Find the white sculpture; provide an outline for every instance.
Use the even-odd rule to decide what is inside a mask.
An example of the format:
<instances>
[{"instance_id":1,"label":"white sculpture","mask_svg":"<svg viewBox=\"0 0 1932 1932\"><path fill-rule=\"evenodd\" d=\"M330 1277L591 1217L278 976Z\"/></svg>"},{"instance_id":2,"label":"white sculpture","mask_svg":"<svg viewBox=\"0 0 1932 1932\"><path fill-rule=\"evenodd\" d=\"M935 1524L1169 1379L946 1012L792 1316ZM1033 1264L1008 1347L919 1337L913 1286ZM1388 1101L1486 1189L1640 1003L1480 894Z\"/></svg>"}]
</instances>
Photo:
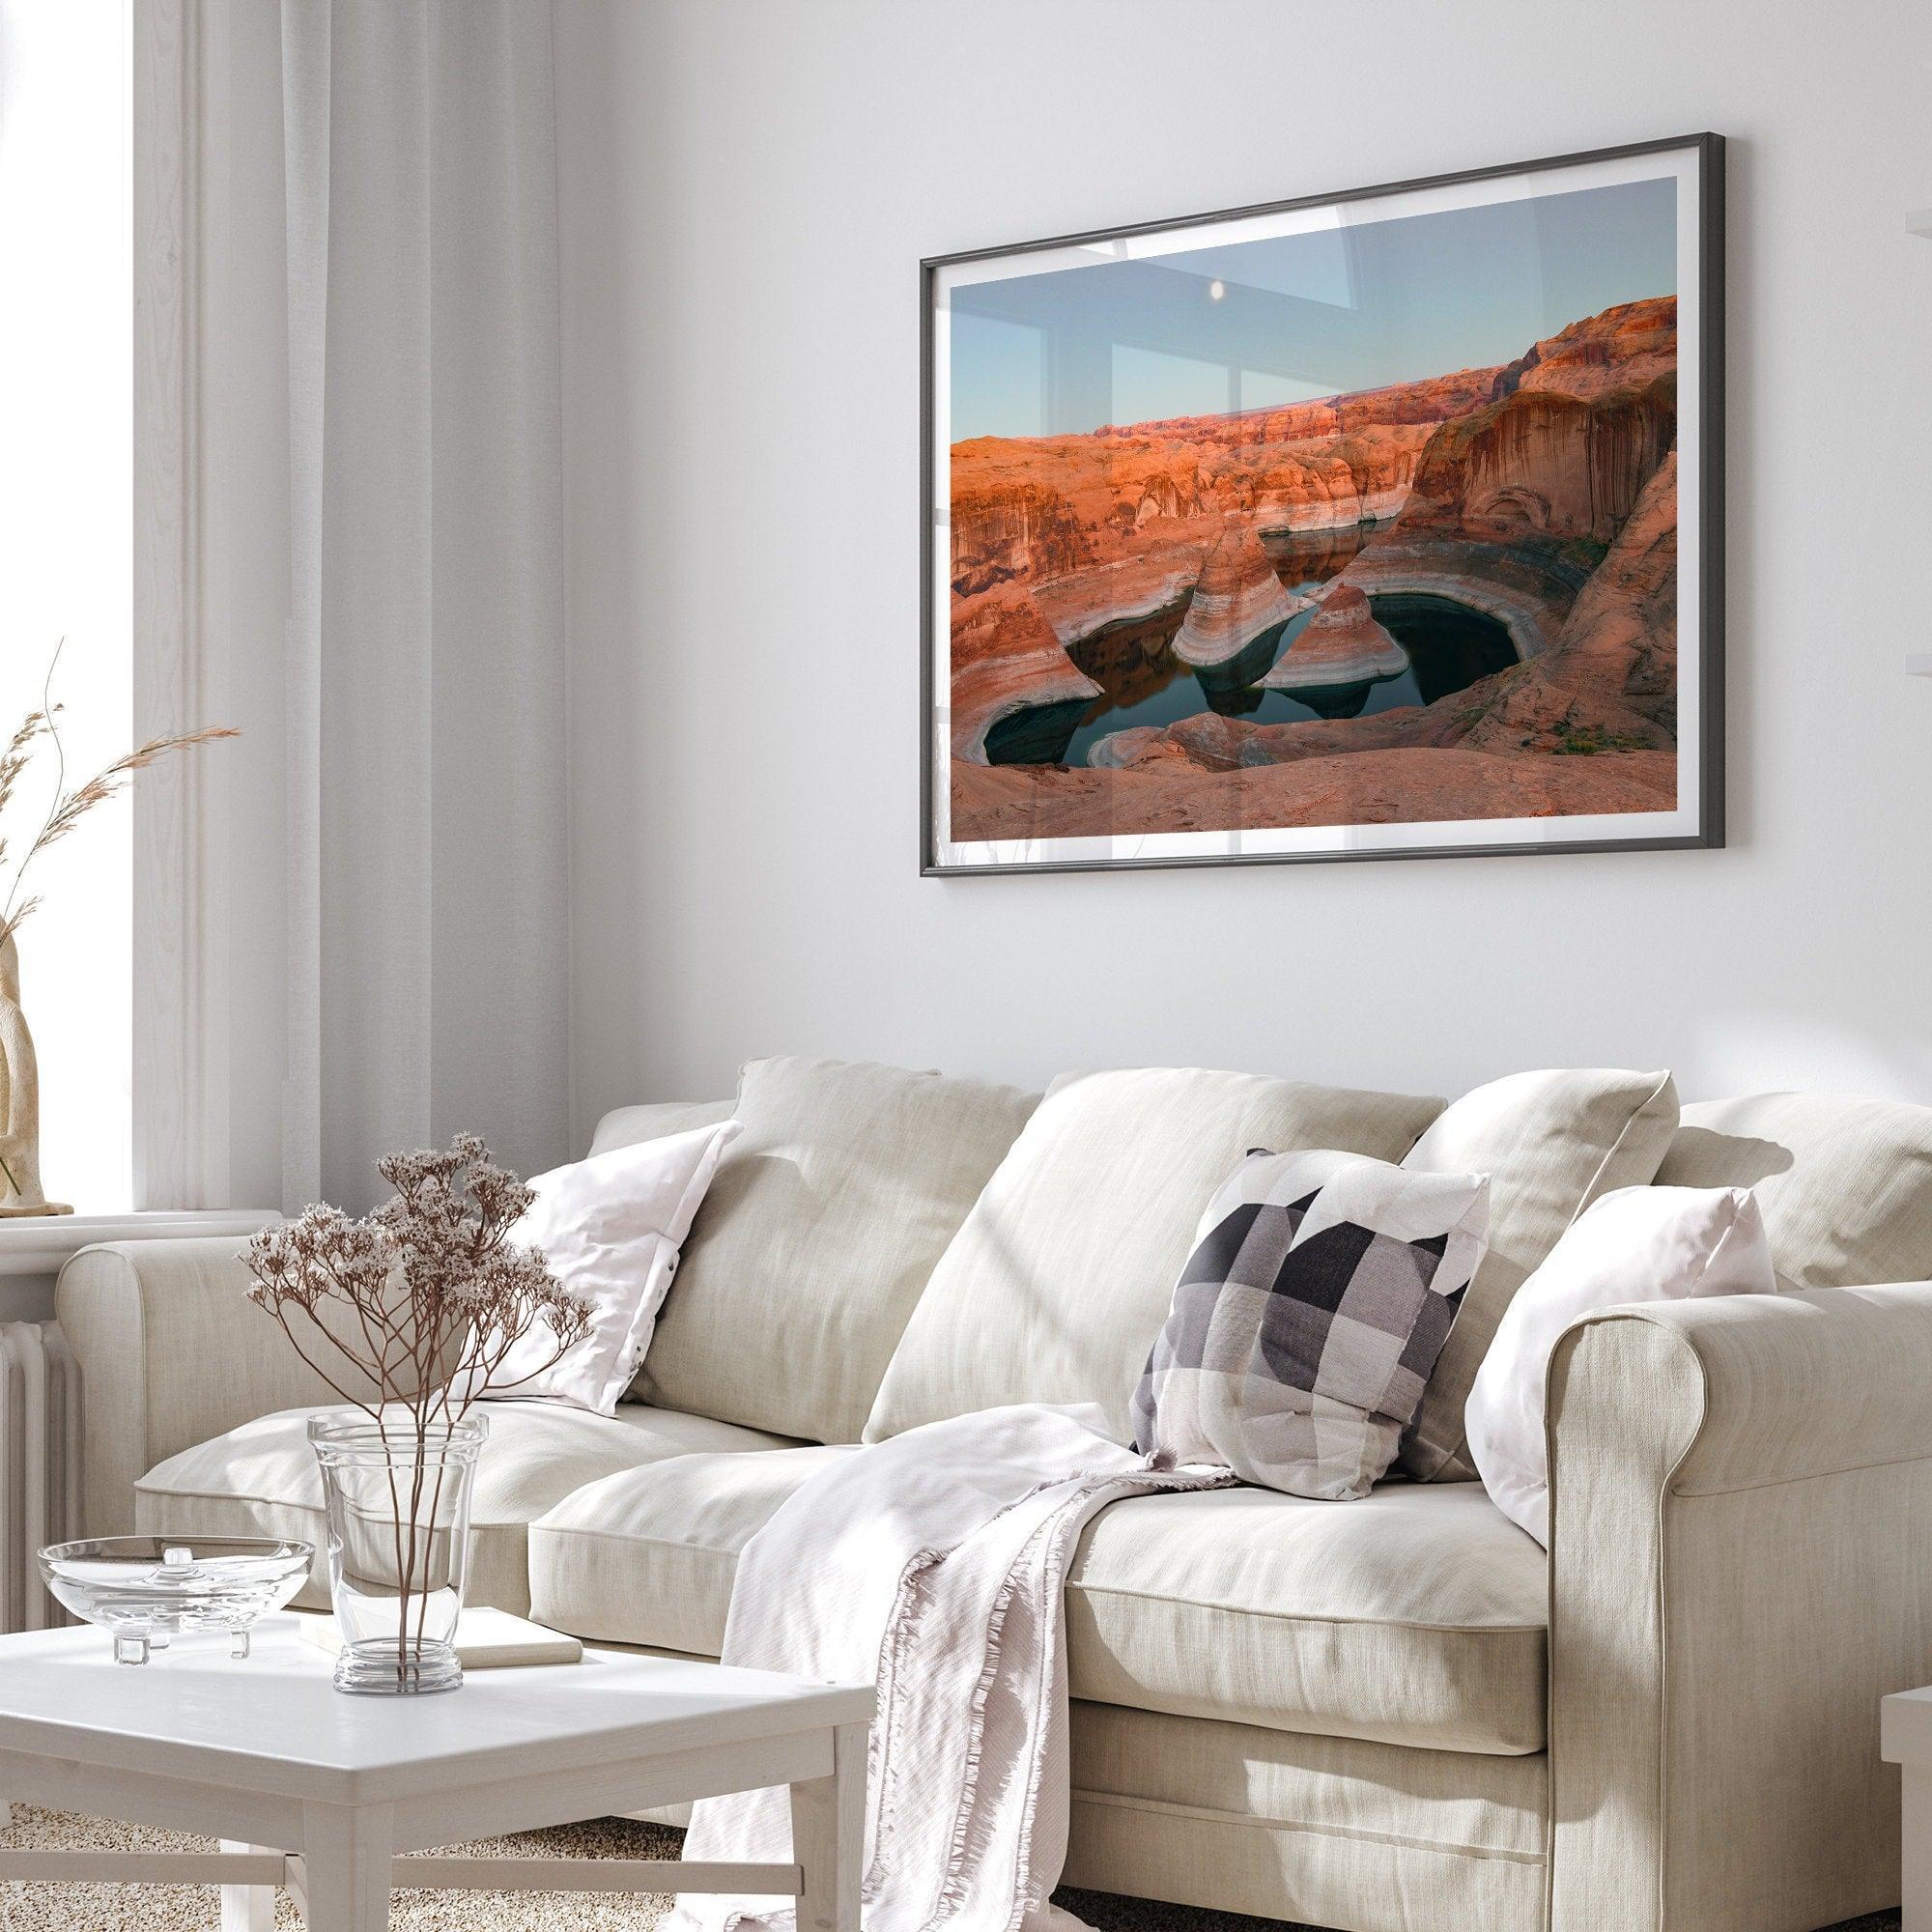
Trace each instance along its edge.
<instances>
[{"instance_id":1,"label":"white sculpture","mask_svg":"<svg viewBox=\"0 0 1932 1932\"><path fill-rule=\"evenodd\" d=\"M17 950L11 930L0 943L0 1216L58 1215L73 1211L69 1205L48 1203L43 1193L39 1163L38 1078L33 1041L20 1005Z\"/></svg>"}]
</instances>

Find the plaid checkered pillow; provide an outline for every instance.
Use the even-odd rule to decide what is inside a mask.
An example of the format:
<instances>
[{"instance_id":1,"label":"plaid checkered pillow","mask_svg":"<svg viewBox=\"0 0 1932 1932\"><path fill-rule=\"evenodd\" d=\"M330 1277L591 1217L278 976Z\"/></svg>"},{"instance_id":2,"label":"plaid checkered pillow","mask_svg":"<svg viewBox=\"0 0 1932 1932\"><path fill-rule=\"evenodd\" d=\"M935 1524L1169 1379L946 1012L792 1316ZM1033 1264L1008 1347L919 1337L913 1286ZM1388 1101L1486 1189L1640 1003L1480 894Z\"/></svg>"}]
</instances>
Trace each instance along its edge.
<instances>
[{"instance_id":1,"label":"plaid checkered pillow","mask_svg":"<svg viewBox=\"0 0 1932 1932\"><path fill-rule=\"evenodd\" d=\"M1218 1190L1206 1211L1133 1401L1137 1445L1183 1463L1223 1463L1247 1482L1311 1497L1340 1499L1363 1496L1391 1463L1487 1242L1489 1180L1486 1175L1419 1173L1348 1151L1253 1152Z\"/></svg>"}]
</instances>

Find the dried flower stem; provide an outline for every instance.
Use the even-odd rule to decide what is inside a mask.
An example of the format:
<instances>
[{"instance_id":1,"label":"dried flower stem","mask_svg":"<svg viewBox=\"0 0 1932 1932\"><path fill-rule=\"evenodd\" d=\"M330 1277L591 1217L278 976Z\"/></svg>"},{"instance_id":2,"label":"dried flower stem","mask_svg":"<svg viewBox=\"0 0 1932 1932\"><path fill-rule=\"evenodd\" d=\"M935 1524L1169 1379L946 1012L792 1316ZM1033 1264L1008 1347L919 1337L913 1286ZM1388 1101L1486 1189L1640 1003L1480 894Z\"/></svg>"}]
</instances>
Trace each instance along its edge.
<instances>
[{"instance_id":1,"label":"dried flower stem","mask_svg":"<svg viewBox=\"0 0 1932 1932\"><path fill-rule=\"evenodd\" d=\"M0 812L4 812L32 758L34 744L43 736L50 741L55 758L55 782L47 812L33 841L14 866L4 903L0 903L0 948L41 902L38 897L20 898L21 887L30 865L42 852L72 832L90 810L113 798L136 774L168 754L217 739L239 736L233 727L216 726L151 739L115 760L81 785L68 789L66 755L57 721L64 707L52 700L52 684L67 640L63 638L56 645L48 666L40 708L28 714L0 753ZM0 836L0 863L6 859L7 841Z\"/></svg>"}]
</instances>

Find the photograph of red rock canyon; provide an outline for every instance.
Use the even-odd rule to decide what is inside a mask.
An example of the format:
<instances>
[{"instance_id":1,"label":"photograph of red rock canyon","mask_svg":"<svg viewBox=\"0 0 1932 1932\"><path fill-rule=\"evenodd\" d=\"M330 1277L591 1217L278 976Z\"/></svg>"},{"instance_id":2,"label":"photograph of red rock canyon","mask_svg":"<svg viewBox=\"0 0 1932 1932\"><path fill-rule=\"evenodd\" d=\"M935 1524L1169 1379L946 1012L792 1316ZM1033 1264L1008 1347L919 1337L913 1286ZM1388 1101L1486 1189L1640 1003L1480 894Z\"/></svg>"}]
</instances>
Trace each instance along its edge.
<instances>
[{"instance_id":1,"label":"photograph of red rock canyon","mask_svg":"<svg viewBox=\"0 0 1932 1932\"><path fill-rule=\"evenodd\" d=\"M1191 834L1225 851L1228 834L1363 826L1435 828L1575 819L1610 825L1624 838L1680 808L1679 313L1676 180L1664 178L1254 239L1181 236L1170 251L973 280L950 291L944 569L947 611L940 747L952 848L1073 854ZM1128 408L1213 401L1214 409Z\"/></svg>"}]
</instances>

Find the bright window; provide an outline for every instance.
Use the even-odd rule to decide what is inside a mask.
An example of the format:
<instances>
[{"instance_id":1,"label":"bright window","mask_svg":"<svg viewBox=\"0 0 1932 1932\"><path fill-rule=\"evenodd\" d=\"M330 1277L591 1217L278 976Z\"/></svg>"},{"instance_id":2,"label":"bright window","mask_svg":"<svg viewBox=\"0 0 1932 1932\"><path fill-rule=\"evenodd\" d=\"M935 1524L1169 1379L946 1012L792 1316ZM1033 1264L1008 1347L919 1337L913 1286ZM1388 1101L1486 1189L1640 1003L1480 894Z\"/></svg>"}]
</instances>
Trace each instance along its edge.
<instances>
[{"instance_id":1,"label":"bright window","mask_svg":"<svg viewBox=\"0 0 1932 1932\"><path fill-rule=\"evenodd\" d=\"M54 689L70 786L128 749L131 733L131 247L128 0L0 0L0 739L36 706L56 642L66 639ZM131 1202L131 835L126 796L96 810L33 865L24 889L44 900L18 931L23 1007L36 1042L40 1072L42 1169L46 1195L87 1212L126 1208ZM26 849L48 809L56 771L45 740L0 823L11 856Z\"/></svg>"}]
</instances>

